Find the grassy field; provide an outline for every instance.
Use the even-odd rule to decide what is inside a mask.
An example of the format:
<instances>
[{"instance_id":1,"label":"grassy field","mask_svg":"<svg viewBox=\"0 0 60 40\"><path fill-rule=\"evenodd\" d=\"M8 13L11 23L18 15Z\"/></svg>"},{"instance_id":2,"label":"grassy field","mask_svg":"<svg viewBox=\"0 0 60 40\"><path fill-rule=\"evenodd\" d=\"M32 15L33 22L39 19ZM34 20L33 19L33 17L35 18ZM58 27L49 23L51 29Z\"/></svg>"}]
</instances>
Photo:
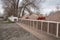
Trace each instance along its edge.
<instances>
[{"instance_id":1,"label":"grassy field","mask_svg":"<svg viewBox=\"0 0 60 40\"><path fill-rule=\"evenodd\" d=\"M11 24L9 23L14 23L16 22L6 21L1 21L0 19L0 24L9 24L7 23Z\"/></svg>"}]
</instances>

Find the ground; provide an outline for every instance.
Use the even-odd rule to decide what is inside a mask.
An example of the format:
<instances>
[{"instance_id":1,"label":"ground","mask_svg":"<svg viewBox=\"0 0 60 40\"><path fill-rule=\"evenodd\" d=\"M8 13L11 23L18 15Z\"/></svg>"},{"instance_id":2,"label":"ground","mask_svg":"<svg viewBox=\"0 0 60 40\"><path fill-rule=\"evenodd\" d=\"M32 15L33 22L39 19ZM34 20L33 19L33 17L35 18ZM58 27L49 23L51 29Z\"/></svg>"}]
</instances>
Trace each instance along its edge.
<instances>
[{"instance_id":1,"label":"ground","mask_svg":"<svg viewBox=\"0 0 60 40\"><path fill-rule=\"evenodd\" d=\"M23 29L15 23L12 23L8 24L10 23L5 23L1 24L0 22L0 40L39 40L39 39L35 37L35 36L28 32Z\"/></svg>"}]
</instances>

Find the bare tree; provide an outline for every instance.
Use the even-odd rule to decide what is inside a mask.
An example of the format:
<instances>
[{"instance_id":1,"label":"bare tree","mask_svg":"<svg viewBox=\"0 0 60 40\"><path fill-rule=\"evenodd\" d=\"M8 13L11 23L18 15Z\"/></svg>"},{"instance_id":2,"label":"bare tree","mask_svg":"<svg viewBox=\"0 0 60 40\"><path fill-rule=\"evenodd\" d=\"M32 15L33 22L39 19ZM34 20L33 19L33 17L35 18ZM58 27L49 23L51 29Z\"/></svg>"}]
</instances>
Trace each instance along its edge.
<instances>
[{"instance_id":1,"label":"bare tree","mask_svg":"<svg viewBox=\"0 0 60 40\"><path fill-rule=\"evenodd\" d=\"M5 11L8 15L9 16L13 15L14 16L18 16L19 18L20 15L24 16L24 11L27 10L30 14L30 16L33 12L29 9L32 7L33 8L39 9L38 5L39 6L38 4L43 1L41 0L22 0L22 5L23 6L19 7L20 8L20 13L18 15L18 8L19 4L18 6L19 2L19 0L2 0L5 7L4 6L5 10Z\"/></svg>"},{"instance_id":2,"label":"bare tree","mask_svg":"<svg viewBox=\"0 0 60 40\"><path fill-rule=\"evenodd\" d=\"M4 5L5 12L9 13L8 14L8 16L14 15L12 16L17 16L18 15L17 11L18 13L18 6L19 0L2 0Z\"/></svg>"},{"instance_id":3,"label":"bare tree","mask_svg":"<svg viewBox=\"0 0 60 40\"><path fill-rule=\"evenodd\" d=\"M31 15L33 13L30 9L30 7L35 8L39 10L39 6L38 8L39 5L37 5L41 2L44 2L41 0L23 0L22 2L22 6L20 7L21 11L20 9L21 14L20 12L21 16L25 16L24 15L25 8L30 14ZM39 2L36 2L37 1Z\"/></svg>"}]
</instances>

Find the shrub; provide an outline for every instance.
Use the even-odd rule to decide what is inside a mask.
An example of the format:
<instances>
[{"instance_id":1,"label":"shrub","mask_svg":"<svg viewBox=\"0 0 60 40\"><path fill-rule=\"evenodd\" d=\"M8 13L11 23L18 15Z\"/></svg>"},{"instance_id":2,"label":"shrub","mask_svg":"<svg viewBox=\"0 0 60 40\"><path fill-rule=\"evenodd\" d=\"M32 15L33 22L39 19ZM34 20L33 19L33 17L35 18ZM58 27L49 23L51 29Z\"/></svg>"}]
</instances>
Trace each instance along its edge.
<instances>
[{"instance_id":1,"label":"shrub","mask_svg":"<svg viewBox=\"0 0 60 40\"><path fill-rule=\"evenodd\" d=\"M39 20L45 20L45 17L40 17L40 16L36 19Z\"/></svg>"}]
</instances>

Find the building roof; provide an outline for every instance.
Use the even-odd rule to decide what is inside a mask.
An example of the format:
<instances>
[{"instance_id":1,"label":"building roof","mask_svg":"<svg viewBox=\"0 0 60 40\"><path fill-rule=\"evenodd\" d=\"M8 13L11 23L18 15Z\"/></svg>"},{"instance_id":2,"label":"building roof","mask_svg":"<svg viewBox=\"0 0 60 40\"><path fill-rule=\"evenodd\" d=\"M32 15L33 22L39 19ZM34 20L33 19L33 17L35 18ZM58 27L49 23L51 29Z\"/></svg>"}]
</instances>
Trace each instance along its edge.
<instances>
[{"instance_id":1,"label":"building roof","mask_svg":"<svg viewBox=\"0 0 60 40\"><path fill-rule=\"evenodd\" d=\"M53 21L60 21L60 11L55 11L57 12L52 12L46 19L46 20Z\"/></svg>"},{"instance_id":2,"label":"building roof","mask_svg":"<svg viewBox=\"0 0 60 40\"><path fill-rule=\"evenodd\" d=\"M37 16L42 16L42 14L38 14L40 15L34 13L30 15L27 15L23 16L23 20L24 19L27 17L29 17L29 19L31 19L35 20L39 17Z\"/></svg>"}]
</instances>

